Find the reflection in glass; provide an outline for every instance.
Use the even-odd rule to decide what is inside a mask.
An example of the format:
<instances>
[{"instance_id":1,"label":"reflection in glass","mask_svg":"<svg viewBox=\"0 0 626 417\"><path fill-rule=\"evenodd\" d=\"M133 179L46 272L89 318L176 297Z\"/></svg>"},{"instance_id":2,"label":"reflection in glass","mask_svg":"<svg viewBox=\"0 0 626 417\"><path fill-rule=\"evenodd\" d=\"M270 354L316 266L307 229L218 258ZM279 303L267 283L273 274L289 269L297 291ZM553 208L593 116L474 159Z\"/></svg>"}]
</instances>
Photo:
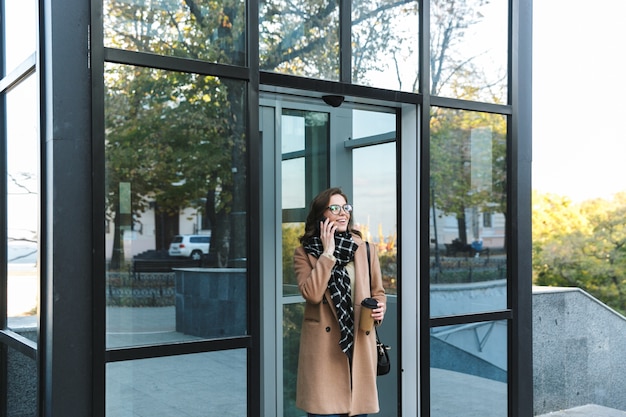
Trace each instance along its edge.
<instances>
[{"instance_id":1,"label":"reflection in glass","mask_svg":"<svg viewBox=\"0 0 626 417\"><path fill-rule=\"evenodd\" d=\"M474 323L441 327L431 329L430 344L431 360L431 417L444 417L462 415L472 415L484 417L507 417L507 323L503 321Z\"/></svg>"},{"instance_id":2,"label":"reflection in glass","mask_svg":"<svg viewBox=\"0 0 626 417\"><path fill-rule=\"evenodd\" d=\"M297 303L293 304L285 304L283 307L283 416L288 417L298 417L304 413L295 406L296 394L297 369L301 329L303 319L304 303Z\"/></svg>"},{"instance_id":3,"label":"reflection in glass","mask_svg":"<svg viewBox=\"0 0 626 417\"><path fill-rule=\"evenodd\" d=\"M306 182L305 174L306 170L304 157L298 157L293 159L283 160L281 164L282 180L282 190L284 190L282 197L282 204L284 209L294 209L301 208L306 206L306 189L302 185Z\"/></svg>"},{"instance_id":4,"label":"reflection in glass","mask_svg":"<svg viewBox=\"0 0 626 417\"><path fill-rule=\"evenodd\" d=\"M282 192L282 205L283 209L300 208L305 207L306 203L305 185L305 151L306 122L304 112L297 112L297 114L289 114L293 112L289 112L281 116L281 152L283 156L281 166Z\"/></svg>"},{"instance_id":5,"label":"reflection in glass","mask_svg":"<svg viewBox=\"0 0 626 417\"><path fill-rule=\"evenodd\" d=\"M36 331L39 284L38 249L40 235L39 231L40 205L40 158L38 117L38 106L32 104L38 102L37 77L30 76L6 94L7 168L7 275L8 327L25 332Z\"/></svg>"},{"instance_id":6,"label":"reflection in glass","mask_svg":"<svg viewBox=\"0 0 626 417\"><path fill-rule=\"evenodd\" d=\"M508 60L508 1L469 0L464 2L451 2L437 0L430 3L431 31L431 94L455 98L505 104L507 100L508 90L507 66Z\"/></svg>"},{"instance_id":7,"label":"reflection in glass","mask_svg":"<svg viewBox=\"0 0 626 417\"><path fill-rule=\"evenodd\" d=\"M353 149L353 181L354 207L354 222L363 234L364 239L376 244L383 277L383 282L387 294L397 294L397 252L396 189L394 185L396 181L396 142L382 144Z\"/></svg>"},{"instance_id":8,"label":"reflection in glass","mask_svg":"<svg viewBox=\"0 0 626 417\"><path fill-rule=\"evenodd\" d=\"M419 21L418 16L418 2L397 2L395 5L385 0L368 1L360 0L352 0L352 82L375 87L404 91L417 92L418 86Z\"/></svg>"},{"instance_id":9,"label":"reflection in glass","mask_svg":"<svg viewBox=\"0 0 626 417\"><path fill-rule=\"evenodd\" d=\"M106 176L107 346L126 346L232 335L233 329L226 330L218 323L227 323L242 307L234 301L245 302L246 230L246 201L245 83L212 77L109 64L105 67L106 97L106 141L105 146ZM174 235L210 235L209 250L199 260L169 255L168 249ZM190 294L191 281L206 282L200 293ZM206 330L209 321L222 330ZM236 332L245 332L246 326L243 322Z\"/></svg>"},{"instance_id":10,"label":"reflection in glass","mask_svg":"<svg viewBox=\"0 0 626 417\"><path fill-rule=\"evenodd\" d=\"M445 315L492 311L506 308L507 279L506 230L506 154L506 118L501 115L444 109L434 109L431 118L430 236L431 248L430 261L431 317Z\"/></svg>"},{"instance_id":11,"label":"reflection in glass","mask_svg":"<svg viewBox=\"0 0 626 417\"><path fill-rule=\"evenodd\" d=\"M339 80L339 17L338 0L328 0L318 1L302 0L293 2L281 0L260 1L259 8L259 62L261 70L270 71L321 79L332 80Z\"/></svg>"},{"instance_id":12,"label":"reflection in glass","mask_svg":"<svg viewBox=\"0 0 626 417\"><path fill-rule=\"evenodd\" d=\"M103 7L105 46L108 47L143 52L149 52L161 55L188 58L233 65L245 65L246 47L246 27L245 0L225 0L211 1L201 0L177 1L163 0L149 1L104 0Z\"/></svg>"},{"instance_id":13,"label":"reflection in glass","mask_svg":"<svg viewBox=\"0 0 626 417\"><path fill-rule=\"evenodd\" d=\"M307 207L312 196L326 187L326 165L327 157L326 153L329 136L329 113L319 112L283 109L281 119L281 146L282 162L281 167L282 189L282 209L295 209Z\"/></svg>"},{"instance_id":14,"label":"reflection in glass","mask_svg":"<svg viewBox=\"0 0 626 417\"><path fill-rule=\"evenodd\" d=\"M299 239L304 233L304 222L308 205L313 196L328 186L328 170L329 114L325 112L321 112L287 109L283 109L281 117L280 143L281 151L281 184L283 221L282 228L283 295L300 295L293 268L293 258L294 250L300 245Z\"/></svg>"},{"instance_id":15,"label":"reflection in glass","mask_svg":"<svg viewBox=\"0 0 626 417\"><path fill-rule=\"evenodd\" d=\"M6 385L5 389L6 399L6 410L7 416L14 416L33 417L37 416L38 394L38 374L36 361L9 347L6 351ZM3 408L5 405L1 404Z\"/></svg>"},{"instance_id":16,"label":"reflection in glass","mask_svg":"<svg viewBox=\"0 0 626 417\"><path fill-rule=\"evenodd\" d=\"M295 274L293 258L295 249L301 245L299 239L304 233L304 222L297 223L283 223L282 228L282 249L283 283L283 296L294 295L300 295Z\"/></svg>"},{"instance_id":17,"label":"reflection in glass","mask_svg":"<svg viewBox=\"0 0 626 417\"><path fill-rule=\"evenodd\" d=\"M245 349L231 350L110 363L106 367L107 380L106 385L106 416L227 416L238 417L247 415L247 387L246 370L247 358Z\"/></svg>"},{"instance_id":18,"label":"reflection in glass","mask_svg":"<svg viewBox=\"0 0 626 417\"><path fill-rule=\"evenodd\" d=\"M27 58L36 52L37 45L38 25L38 6L39 2L34 0L8 0L3 2L4 7L3 12L3 31L2 37L5 41L3 48L5 60L5 75L8 74Z\"/></svg>"}]
</instances>

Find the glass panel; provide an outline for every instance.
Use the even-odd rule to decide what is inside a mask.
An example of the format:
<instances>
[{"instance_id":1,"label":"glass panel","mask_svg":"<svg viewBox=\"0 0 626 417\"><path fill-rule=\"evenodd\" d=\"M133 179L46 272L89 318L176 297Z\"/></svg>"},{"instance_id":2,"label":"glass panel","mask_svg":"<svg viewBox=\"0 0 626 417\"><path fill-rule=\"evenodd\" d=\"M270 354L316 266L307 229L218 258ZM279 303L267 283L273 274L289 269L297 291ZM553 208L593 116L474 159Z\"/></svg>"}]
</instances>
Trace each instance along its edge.
<instances>
[{"instance_id":1,"label":"glass panel","mask_svg":"<svg viewBox=\"0 0 626 417\"><path fill-rule=\"evenodd\" d=\"M430 240L431 244L430 267L430 280L431 316L437 316L501 310L507 308L507 257L505 248L506 234L506 193L507 173L506 116L457 110L435 109L431 117ZM491 220L485 224L485 217ZM482 213L491 213L487 217Z\"/></svg>"},{"instance_id":2,"label":"glass panel","mask_svg":"<svg viewBox=\"0 0 626 417\"><path fill-rule=\"evenodd\" d=\"M365 239L376 245L383 278L383 282L387 296L387 309L383 325L377 330L382 341L393 347L389 352L393 364L397 364L397 348L400 344L397 335L397 280L397 235L396 154L396 141L357 148L352 150L353 166L353 185L354 223L361 231ZM374 138L387 140L396 138L396 113L386 113L358 110L353 110L353 139ZM398 410L397 369L393 366L391 372L378 386L381 414L387 416L396 416Z\"/></svg>"},{"instance_id":3,"label":"glass panel","mask_svg":"<svg viewBox=\"0 0 626 417\"><path fill-rule=\"evenodd\" d=\"M213 77L107 64L105 76L106 86L106 183L107 331L107 346L124 346L246 334L246 191L245 83Z\"/></svg>"},{"instance_id":4,"label":"glass panel","mask_svg":"<svg viewBox=\"0 0 626 417\"><path fill-rule=\"evenodd\" d=\"M189 1L158 0L154 1L136 0L105 0L103 4L104 12L104 42L106 47L195 59L226 64L245 65L246 55L246 27L245 0L225 0L209 1L205 0Z\"/></svg>"},{"instance_id":5,"label":"glass panel","mask_svg":"<svg viewBox=\"0 0 626 417\"><path fill-rule=\"evenodd\" d=\"M281 142L281 148L282 154L293 152L304 151L305 149L305 136L306 122L305 118L306 112L301 111L285 110L281 119L281 134L283 138Z\"/></svg>"},{"instance_id":6,"label":"glass panel","mask_svg":"<svg viewBox=\"0 0 626 417\"><path fill-rule=\"evenodd\" d=\"M354 83L381 88L413 92L417 92L418 87L419 26L417 1L392 3L386 0L352 0L352 79Z\"/></svg>"},{"instance_id":7,"label":"glass panel","mask_svg":"<svg viewBox=\"0 0 626 417\"><path fill-rule=\"evenodd\" d=\"M353 109L352 114L353 121L352 125L353 139L361 139L376 136L381 136L381 138L386 140L395 139L396 129L396 114L371 111L367 110Z\"/></svg>"},{"instance_id":8,"label":"glass panel","mask_svg":"<svg viewBox=\"0 0 626 417\"><path fill-rule=\"evenodd\" d=\"M299 237L303 235L306 209L313 196L328 186L327 154L329 135L329 113L319 112L283 109L281 119L281 139L280 143L282 158L281 166L283 223L282 227L283 237L283 295L300 295L293 269L293 255L295 248L299 246Z\"/></svg>"},{"instance_id":9,"label":"glass panel","mask_svg":"<svg viewBox=\"0 0 626 417\"><path fill-rule=\"evenodd\" d=\"M285 190L282 195L282 203L284 209L295 209L305 207L306 191L302 186L305 182L305 157L288 160L282 160L282 189Z\"/></svg>"},{"instance_id":10,"label":"glass panel","mask_svg":"<svg viewBox=\"0 0 626 417\"><path fill-rule=\"evenodd\" d=\"M284 389L283 394L283 417L301 417L304 413L295 406L296 396L296 387L297 373L301 328L303 319L304 303L298 303L294 304L285 304L283 307L283 385Z\"/></svg>"},{"instance_id":11,"label":"glass panel","mask_svg":"<svg viewBox=\"0 0 626 417\"><path fill-rule=\"evenodd\" d=\"M247 415L247 388L246 351L243 349L222 351L111 363L106 365L106 417L129 416L228 416L237 417Z\"/></svg>"},{"instance_id":12,"label":"glass panel","mask_svg":"<svg viewBox=\"0 0 626 417\"><path fill-rule=\"evenodd\" d=\"M259 59L260 69L264 70L315 78L334 80L339 80L339 17L338 0L324 0L320 1L302 0L296 1L274 0L260 1L259 8Z\"/></svg>"},{"instance_id":13,"label":"glass panel","mask_svg":"<svg viewBox=\"0 0 626 417\"><path fill-rule=\"evenodd\" d=\"M431 417L465 416L502 417L508 416L507 389L507 323L503 321L447 326L431 329L430 345L431 359Z\"/></svg>"},{"instance_id":14,"label":"glass panel","mask_svg":"<svg viewBox=\"0 0 626 417\"><path fill-rule=\"evenodd\" d=\"M34 360L11 348L8 348L6 368L6 408L7 416L12 417L35 417L39 414L37 412L38 398L38 379L37 364Z\"/></svg>"},{"instance_id":15,"label":"glass panel","mask_svg":"<svg viewBox=\"0 0 626 417\"><path fill-rule=\"evenodd\" d=\"M282 254L283 276L283 295L300 295L295 274L293 258L295 249L300 246L299 238L304 234L305 226L305 222L299 222L297 223L283 223L282 228Z\"/></svg>"},{"instance_id":16,"label":"glass panel","mask_svg":"<svg viewBox=\"0 0 626 417\"><path fill-rule=\"evenodd\" d=\"M3 2L4 4L4 19L3 17L5 43L4 47L5 55L5 70L4 74L8 74L27 58L31 55L36 52L38 31L38 16L37 7L39 2L34 0L7 0Z\"/></svg>"},{"instance_id":17,"label":"glass panel","mask_svg":"<svg viewBox=\"0 0 626 417\"><path fill-rule=\"evenodd\" d=\"M25 330L29 328L36 333L39 284L38 254L40 206L40 150L39 146L37 77L30 76L6 94L7 164L7 273L7 306L8 328Z\"/></svg>"},{"instance_id":18,"label":"glass panel","mask_svg":"<svg viewBox=\"0 0 626 417\"><path fill-rule=\"evenodd\" d=\"M431 14L431 94L456 98L506 104L508 92L507 64L508 60L508 1L469 0L464 2L438 1L432 1L430 6Z\"/></svg>"},{"instance_id":19,"label":"glass panel","mask_svg":"<svg viewBox=\"0 0 626 417\"><path fill-rule=\"evenodd\" d=\"M396 187L392 185L396 184L396 146L395 142L381 144L353 149L353 197L354 210L353 214L355 224L361 231L365 239L376 244L383 275L383 280L387 294L397 294L397 248L396 244L397 234L397 224ZM359 138L364 131L376 135L384 135L395 138L395 114L391 114L355 111L353 127L354 137Z\"/></svg>"},{"instance_id":20,"label":"glass panel","mask_svg":"<svg viewBox=\"0 0 626 417\"><path fill-rule=\"evenodd\" d=\"M282 201L283 209L290 209L305 208L312 193L311 186L321 192L320 184L326 184L326 163L327 157L326 153L329 134L329 113L284 109L281 120L282 184Z\"/></svg>"}]
</instances>

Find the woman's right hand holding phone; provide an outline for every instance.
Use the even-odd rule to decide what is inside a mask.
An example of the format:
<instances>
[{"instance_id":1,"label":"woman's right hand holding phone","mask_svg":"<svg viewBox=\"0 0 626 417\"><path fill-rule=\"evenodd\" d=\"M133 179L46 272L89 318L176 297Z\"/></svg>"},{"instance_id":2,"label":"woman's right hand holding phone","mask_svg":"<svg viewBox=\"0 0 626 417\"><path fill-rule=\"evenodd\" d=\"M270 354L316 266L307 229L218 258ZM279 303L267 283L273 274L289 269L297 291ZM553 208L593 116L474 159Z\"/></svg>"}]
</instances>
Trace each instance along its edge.
<instances>
[{"instance_id":1,"label":"woman's right hand holding phone","mask_svg":"<svg viewBox=\"0 0 626 417\"><path fill-rule=\"evenodd\" d=\"M335 252L335 239L334 237L337 226L327 218L320 222L320 238L324 249L324 253L331 255Z\"/></svg>"}]
</instances>

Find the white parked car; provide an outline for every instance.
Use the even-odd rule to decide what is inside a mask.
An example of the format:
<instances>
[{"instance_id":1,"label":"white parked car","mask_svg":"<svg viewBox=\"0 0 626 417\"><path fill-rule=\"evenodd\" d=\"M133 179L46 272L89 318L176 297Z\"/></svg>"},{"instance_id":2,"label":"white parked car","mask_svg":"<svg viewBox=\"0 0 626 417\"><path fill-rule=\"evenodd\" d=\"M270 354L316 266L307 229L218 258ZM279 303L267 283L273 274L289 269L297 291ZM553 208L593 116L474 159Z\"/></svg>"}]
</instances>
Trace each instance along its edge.
<instances>
[{"instance_id":1,"label":"white parked car","mask_svg":"<svg viewBox=\"0 0 626 417\"><path fill-rule=\"evenodd\" d=\"M171 243L168 252L170 256L177 257L188 257L199 261L203 255L208 255L210 246L210 235L175 235Z\"/></svg>"}]
</instances>

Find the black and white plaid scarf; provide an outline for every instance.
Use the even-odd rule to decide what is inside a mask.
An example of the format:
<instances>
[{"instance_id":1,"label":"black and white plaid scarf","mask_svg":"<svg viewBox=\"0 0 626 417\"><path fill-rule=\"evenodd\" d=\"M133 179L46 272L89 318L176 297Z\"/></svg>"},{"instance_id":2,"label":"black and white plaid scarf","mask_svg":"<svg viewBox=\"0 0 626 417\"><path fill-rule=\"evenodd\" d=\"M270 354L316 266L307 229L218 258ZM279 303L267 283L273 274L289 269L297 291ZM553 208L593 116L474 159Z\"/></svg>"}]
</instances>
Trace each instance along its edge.
<instances>
[{"instance_id":1,"label":"black and white plaid scarf","mask_svg":"<svg viewBox=\"0 0 626 417\"><path fill-rule=\"evenodd\" d=\"M347 232L335 233L335 248L334 255L337 260L331 272L331 276L328 285L333 303L336 308L341 334L340 346L343 352L351 357L351 350L354 340L354 327L353 306L351 296L351 284L349 275L344 267L353 260L354 254L358 247L357 243L354 242L350 233ZM314 236L307 241L303 246L306 252L318 258L320 257L323 251L323 247L320 237Z\"/></svg>"}]
</instances>

